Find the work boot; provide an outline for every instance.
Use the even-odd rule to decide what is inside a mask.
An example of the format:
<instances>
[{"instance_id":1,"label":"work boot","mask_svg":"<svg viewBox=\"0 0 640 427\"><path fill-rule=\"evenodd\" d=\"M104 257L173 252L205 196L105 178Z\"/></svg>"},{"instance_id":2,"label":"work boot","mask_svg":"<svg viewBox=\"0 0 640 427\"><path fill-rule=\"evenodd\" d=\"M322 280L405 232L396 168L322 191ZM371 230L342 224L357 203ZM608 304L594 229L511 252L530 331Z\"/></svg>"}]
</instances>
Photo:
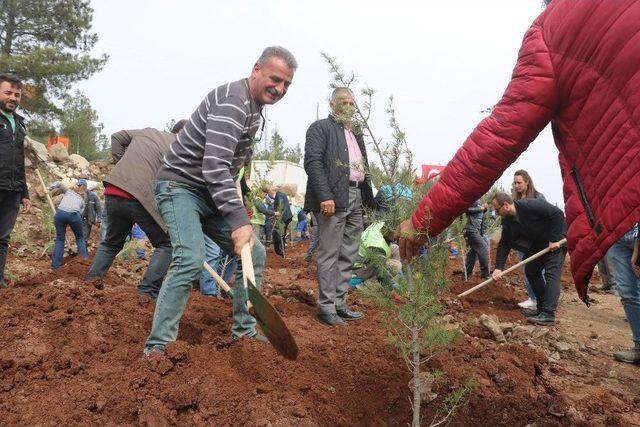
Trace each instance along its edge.
<instances>
[{"instance_id":1,"label":"work boot","mask_svg":"<svg viewBox=\"0 0 640 427\"><path fill-rule=\"evenodd\" d=\"M531 323L533 323L537 325L546 326L553 326L555 323L555 315L553 314L548 313L544 312L540 312L539 314L535 316L527 317L527 320Z\"/></svg>"},{"instance_id":2,"label":"work boot","mask_svg":"<svg viewBox=\"0 0 640 427\"><path fill-rule=\"evenodd\" d=\"M320 322L328 326L345 326L346 324L342 318L335 313L318 313L317 318Z\"/></svg>"},{"instance_id":3,"label":"work boot","mask_svg":"<svg viewBox=\"0 0 640 427\"><path fill-rule=\"evenodd\" d=\"M347 308L339 310L337 310L336 314L343 320L348 321L359 320L363 318L364 318L364 314L360 312L352 311Z\"/></svg>"},{"instance_id":4,"label":"work boot","mask_svg":"<svg viewBox=\"0 0 640 427\"><path fill-rule=\"evenodd\" d=\"M620 362L632 364L640 364L640 342L636 342L633 348L627 351L617 352L613 353L614 359Z\"/></svg>"}]
</instances>

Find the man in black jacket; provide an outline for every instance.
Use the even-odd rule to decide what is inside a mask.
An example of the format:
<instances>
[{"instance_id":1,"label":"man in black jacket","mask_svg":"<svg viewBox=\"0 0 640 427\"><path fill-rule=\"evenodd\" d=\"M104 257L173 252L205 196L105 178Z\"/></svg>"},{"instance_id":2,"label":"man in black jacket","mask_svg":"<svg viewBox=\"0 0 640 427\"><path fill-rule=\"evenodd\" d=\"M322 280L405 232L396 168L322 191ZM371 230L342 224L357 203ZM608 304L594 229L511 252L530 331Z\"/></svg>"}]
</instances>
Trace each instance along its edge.
<instances>
[{"instance_id":1,"label":"man in black jacket","mask_svg":"<svg viewBox=\"0 0 640 427\"><path fill-rule=\"evenodd\" d=\"M23 117L14 112L21 102L22 83L16 76L8 74L0 74L0 288L5 287L4 278L4 270L7 254L9 237L17 219L21 202L23 207L23 212L28 212L30 208L30 202L26 182L24 158L24 142L26 134L26 130Z\"/></svg>"},{"instance_id":2,"label":"man in black jacket","mask_svg":"<svg viewBox=\"0 0 640 427\"><path fill-rule=\"evenodd\" d=\"M497 280L504 267L509 252L512 248L524 252L526 258L548 247L550 252L528 263L525 267L525 273L537 297L537 310L525 311L528 320L532 323L542 325L553 325L555 321L555 313L560 292L560 278L566 252L566 248L559 243L566 235L566 224L563 212L558 208L542 199L522 199L514 201L507 193L499 193L494 196L492 203L496 213L503 218L502 236L498 246L496 261L496 268L492 274L493 279Z\"/></svg>"},{"instance_id":3,"label":"man in black jacket","mask_svg":"<svg viewBox=\"0 0 640 427\"><path fill-rule=\"evenodd\" d=\"M477 200L467 211L467 222L465 230L465 235L467 243L470 249L467 255L465 268L466 268L467 277L471 276L477 258L480 264L482 280L489 277L489 270L488 257L489 249L487 243L484 238L484 214L488 208L487 203L483 204L481 200Z\"/></svg>"},{"instance_id":4,"label":"man in black jacket","mask_svg":"<svg viewBox=\"0 0 640 427\"><path fill-rule=\"evenodd\" d=\"M356 109L352 92L347 87L334 89L331 99L332 114L326 119L316 121L309 127L306 136L304 165L308 178L304 210L314 212L318 222L320 241L318 256L318 269L319 291L317 304L318 320L329 326L344 325L344 320L355 320L363 318L363 314L349 310L346 304L346 296L351 273L363 227L363 206L374 208L375 204L369 179L365 173L368 167L367 156L362 134L352 128L350 119Z\"/></svg>"}]
</instances>

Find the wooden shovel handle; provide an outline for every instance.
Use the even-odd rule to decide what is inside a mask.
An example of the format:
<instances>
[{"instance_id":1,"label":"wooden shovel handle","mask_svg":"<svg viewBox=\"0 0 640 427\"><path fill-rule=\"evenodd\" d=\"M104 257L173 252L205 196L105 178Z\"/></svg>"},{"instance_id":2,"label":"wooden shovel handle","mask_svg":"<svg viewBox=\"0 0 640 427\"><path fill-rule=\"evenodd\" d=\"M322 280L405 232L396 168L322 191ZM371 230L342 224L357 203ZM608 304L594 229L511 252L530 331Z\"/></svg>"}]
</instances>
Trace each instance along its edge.
<instances>
[{"instance_id":1,"label":"wooden shovel handle","mask_svg":"<svg viewBox=\"0 0 640 427\"><path fill-rule=\"evenodd\" d=\"M214 269L206 262L205 263L204 261L203 266L209 273L214 279L217 283L227 294L232 296L233 292L229 285L224 281L222 277L220 277Z\"/></svg>"},{"instance_id":2,"label":"wooden shovel handle","mask_svg":"<svg viewBox=\"0 0 640 427\"><path fill-rule=\"evenodd\" d=\"M550 248L546 248L542 250L509 268L501 273L498 278L500 278L514 270L544 255L549 252ZM485 281L477 285L458 295L458 298L460 298L476 291L484 287L493 281L494 281L493 276ZM562 247L567 242L566 237L558 242Z\"/></svg>"}]
</instances>

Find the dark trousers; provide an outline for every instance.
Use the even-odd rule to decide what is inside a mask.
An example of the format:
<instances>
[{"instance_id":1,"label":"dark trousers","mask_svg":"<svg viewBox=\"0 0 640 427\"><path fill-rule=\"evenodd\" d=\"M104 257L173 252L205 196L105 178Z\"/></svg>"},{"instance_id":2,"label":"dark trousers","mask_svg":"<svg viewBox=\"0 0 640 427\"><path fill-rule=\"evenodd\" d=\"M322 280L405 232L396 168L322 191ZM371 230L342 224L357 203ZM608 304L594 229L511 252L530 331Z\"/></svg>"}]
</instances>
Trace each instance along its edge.
<instances>
[{"instance_id":1,"label":"dark trousers","mask_svg":"<svg viewBox=\"0 0 640 427\"><path fill-rule=\"evenodd\" d=\"M83 218L82 221L83 234L86 242L88 243L89 239L90 241L90 236L92 227L92 223L88 222L87 218Z\"/></svg>"},{"instance_id":2,"label":"dark trousers","mask_svg":"<svg viewBox=\"0 0 640 427\"><path fill-rule=\"evenodd\" d=\"M538 311L554 316L560 294L560 282L562 269L567 249L563 247L553 252L548 253L541 257L528 263L525 267L525 273L536 296ZM535 251L530 253L524 254L526 258L536 253Z\"/></svg>"},{"instance_id":3,"label":"dark trousers","mask_svg":"<svg viewBox=\"0 0 640 427\"><path fill-rule=\"evenodd\" d=\"M171 242L168 234L157 224L153 218L137 200L131 200L107 195L105 201L105 208L107 212L107 230L105 239L101 241L86 278L86 280L104 276L112 264L117 254L121 251L133 225L137 223L147 236L154 248L154 252L142 281L138 286L138 292L147 294L153 298L156 298L171 262L172 250Z\"/></svg>"},{"instance_id":4,"label":"dark trousers","mask_svg":"<svg viewBox=\"0 0 640 427\"><path fill-rule=\"evenodd\" d=\"M21 193L17 191L0 190L0 284L4 283L4 270L6 262L8 247L9 237L15 225L20 208Z\"/></svg>"},{"instance_id":5,"label":"dark trousers","mask_svg":"<svg viewBox=\"0 0 640 427\"><path fill-rule=\"evenodd\" d=\"M487 243L480 232L476 231L466 232L466 238L469 249L466 260L466 266L467 277L472 274L476 259L479 261L481 269L481 277L485 278L489 277L488 252L488 247Z\"/></svg>"}]
</instances>

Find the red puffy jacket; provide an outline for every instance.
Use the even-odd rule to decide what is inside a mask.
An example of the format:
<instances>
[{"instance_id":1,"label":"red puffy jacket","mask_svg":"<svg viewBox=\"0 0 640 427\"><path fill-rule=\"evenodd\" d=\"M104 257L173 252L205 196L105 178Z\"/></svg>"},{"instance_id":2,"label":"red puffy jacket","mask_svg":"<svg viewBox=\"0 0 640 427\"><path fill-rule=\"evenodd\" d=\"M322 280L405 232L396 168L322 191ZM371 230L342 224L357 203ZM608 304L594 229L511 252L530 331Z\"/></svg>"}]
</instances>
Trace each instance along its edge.
<instances>
[{"instance_id":1,"label":"red puffy jacket","mask_svg":"<svg viewBox=\"0 0 640 427\"><path fill-rule=\"evenodd\" d=\"M572 273L580 298L586 302L588 283L594 267L612 245L640 219L640 0L554 0L526 33L511 80L504 95L491 114L478 125L443 171L440 181L421 202L412 218L413 226L433 236L439 233L489 189L507 167L515 161L547 124L551 122L562 174Z\"/></svg>"}]
</instances>

